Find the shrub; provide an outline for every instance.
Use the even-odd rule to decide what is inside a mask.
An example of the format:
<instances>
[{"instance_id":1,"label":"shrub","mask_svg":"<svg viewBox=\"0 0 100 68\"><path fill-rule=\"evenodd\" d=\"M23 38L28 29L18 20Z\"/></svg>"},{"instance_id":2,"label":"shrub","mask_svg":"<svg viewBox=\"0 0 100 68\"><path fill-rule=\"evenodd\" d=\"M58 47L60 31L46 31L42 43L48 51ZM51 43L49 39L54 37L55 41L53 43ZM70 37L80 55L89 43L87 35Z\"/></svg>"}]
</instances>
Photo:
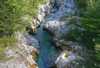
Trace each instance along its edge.
<instances>
[{"instance_id":1,"label":"shrub","mask_svg":"<svg viewBox=\"0 0 100 68\"><path fill-rule=\"evenodd\" d=\"M4 53L4 49L2 48L0 48L0 60L5 60L5 56L6 56Z\"/></svg>"},{"instance_id":2,"label":"shrub","mask_svg":"<svg viewBox=\"0 0 100 68\"><path fill-rule=\"evenodd\" d=\"M87 7L87 0L76 0L77 7L80 9L83 8Z\"/></svg>"},{"instance_id":3,"label":"shrub","mask_svg":"<svg viewBox=\"0 0 100 68\"><path fill-rule=\"evenodd\" d=\"M24 15L29 15L33 17L31 18L36 18L37 14L36 10L38 6L39 3L43 2L43 0L0 0L0 36L6 35L6 36L10 35L11 36L14 32L18 31L19 27L21 29L19 30L25 29L28 25L30 23L27 23L23 24L23 20L22 19Z\"/></svg>"},{"instance_id":4,"label":"shrub","mask_svg":"<svg viewBox=\"0 0 100 68\"><path fill-rule=\"evenodd\" d=\"M11 37L4 37L0 38L0 47L3 47L14 46L17 41L15 38Z\"/></svg>"},{"instance_id":5,"label":"shrub","mask_svg":"<svg viewBox=\"0 0 100 68\"><path fill-rule=\"evenodd\" d=\"M95 53L91 53L94 54L92 56L87 58L86 61L86 68L100 68L100 7L99 9L100 5L100 1L98 0L89 0L85 1L87 2L86 8L85 6L81 7L83 6L78 7L84 11L80 11L81 14L79 20L82 25L81 24L81 28L85 29L86 30L82 32L83 36L82 34L82 39L87 47L93 51ZM81 5L80 1L81 3L83 0L81 2L81 0L78 2L78 0L76 1L79 3L76 4Z\"/></svg>"},{"instance_id":6,"label":"shrub","mask_svg":"<svg viewBox=\"0 0 100 68\"><path fill-rule=\"evenodd\" d=\"M100 37L99 33L100 35L100 14L99 9L100 11L99 7L100 5L100 1L96 1L98 2L93 2L93 4L88 6L86 9L87 10L83 13L83 17L80 17L79 20L82 25L80 26L84 29L86 30L83 32L83 38L85 42L85 44L86 44L88 48L93 49L94 49L95 43L97 43L93 41L94 39Z\"/></svg>"},{"instance_id":7,"label":"shrub","mask_svg":"<svg viewBox=\"0 0 100 68\"><path fill-rule=\"evenodd\" d=\"M89 56L86 60L86 68L100 68L100 62L99 64L100 60L100 44L96 44L95 47L95 54L90 58ZM100 39L99 40L100 42Z\"/></svg>"},{"instance_id":8,"label":"shrub","mask_svg":"<svg viewBox=\"0 0 100 68\"><path fill-rule=\"evenodd\" d=\"M78 38L81 37L81 30L76 27L73 29L71 28L67 33L61 36L61 39L64 39L66 41L72 41L77 42L82 41Z\"/></svg>"}]
</instances>

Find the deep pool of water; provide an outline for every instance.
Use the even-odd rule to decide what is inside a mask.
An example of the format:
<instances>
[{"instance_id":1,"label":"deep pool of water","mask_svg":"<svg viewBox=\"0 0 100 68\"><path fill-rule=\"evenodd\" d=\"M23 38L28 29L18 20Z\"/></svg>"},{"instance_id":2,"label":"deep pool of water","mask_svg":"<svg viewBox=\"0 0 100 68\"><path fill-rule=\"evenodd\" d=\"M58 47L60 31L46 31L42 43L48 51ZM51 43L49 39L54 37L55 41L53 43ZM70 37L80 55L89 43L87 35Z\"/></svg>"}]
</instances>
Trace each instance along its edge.
<instances>
[{"instance_id":1,"label":"deep pool of water","mask_svg":"<svg viewBox=\"0 0 100 68\"><path fill-rule=\"evenodd\" d=\"M53 13L50 15L45 17L45 19L41 24L39 28L37 30L36 34L32 36L35 38L40 41L39 47L40 45L40 51L37 62L39 67L40 68L50 68L55 62L55 61L60 54L60 50L56 49L56 48L53 43L53 37L45 30L43 30L43 26L48 20L49 22L49 18L53 18L56 14L56 13L57 12ZM52 9L54 9L54 10L58 11L58 9L56 7Z\"/></svg>"}]
</instances>

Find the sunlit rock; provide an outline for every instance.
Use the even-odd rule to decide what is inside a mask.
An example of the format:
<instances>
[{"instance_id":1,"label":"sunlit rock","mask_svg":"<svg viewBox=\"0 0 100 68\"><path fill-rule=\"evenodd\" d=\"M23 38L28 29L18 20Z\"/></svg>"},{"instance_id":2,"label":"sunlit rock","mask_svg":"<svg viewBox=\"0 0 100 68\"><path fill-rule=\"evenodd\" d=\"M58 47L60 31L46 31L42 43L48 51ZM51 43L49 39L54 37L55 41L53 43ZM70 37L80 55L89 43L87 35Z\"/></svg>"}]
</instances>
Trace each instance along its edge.
<instances>
[{"instance_id":1,"label":"sunlit rock","mask_svg":"<svg viewBox=\"0 0 100 68\"><path fill-rule=\"evenodd\" d=\"M67 68L68 64L74 60L76 59L80 59L84 60L84 59L76 54L69 51L70 52L66 51L63 51L61 55L59 56L55 62L56 66L58 67L56 68Z\"/></svg>"}]
</instances>

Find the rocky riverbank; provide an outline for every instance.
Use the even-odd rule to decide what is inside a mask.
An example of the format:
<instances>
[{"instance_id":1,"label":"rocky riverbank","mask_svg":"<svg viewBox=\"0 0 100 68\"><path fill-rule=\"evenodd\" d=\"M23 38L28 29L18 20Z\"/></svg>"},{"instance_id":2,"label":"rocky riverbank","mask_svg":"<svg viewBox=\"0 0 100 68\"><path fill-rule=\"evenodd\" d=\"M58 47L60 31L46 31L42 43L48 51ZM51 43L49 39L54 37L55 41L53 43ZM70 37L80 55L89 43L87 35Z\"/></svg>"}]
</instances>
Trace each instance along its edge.
<instances>
[{"instance_id":1,"label":"rocky riverbank","mask_svg":"<svg viewBox=\"0 0 100 68\"><path fill-rule=\"evenodd\" d=\"M38 68L37 59L37 58L39 54L39 45L38 47L39 43L38 40L37 40L32 37L26 32L22 33L24 32L16 32L16 34L15 38L18 39L18 40L15 47L9 47L5 48L5 51L4 52L6 56L6 58L10 58L9 59L4 61L0 61L0 68ZM45 16L50 14L50 13L52 6L50 6L50 4L49 0L47 2L46 0L44 4L39 4L38 8L37 10L38 14L36 19L33 19L28 15L24 17L23 16L24 20L29 20L29 21L31 25L31 30L29 26L29 30L28 28L29 32L30 33L35 34L36 32L37 27L40 26L41 22L43 21Z\"/></svg>"},{"instance_id":2,"label":"rocky riverbank","mask_svg":"<svg viewBox=\"0 0 100 68\"><path fill-rule=\"evenodd\" d=\"M37 13L37 18L35 19L29 17L31 16L28 16L24 17L24 20L30 20L31 28L30 30L29 28L29 33L35 34L36 33L36 29L40 26L41 22L43 21L45 16L49 15L52 9L52 7L49 1L50 0L46 1L42 4L39 4L38 8L37 9L38 15Z\"/></svg>"},{"instance_id":3,"label":"rocky riverbank","mask_svg":"<svg viewBox=\"0 0 100 68\"><path fill-rule=\"evenodd\" d=\"M44 19L45 16L55 12L55 11L51 9L55 6L59 9L59 10L54 17L50 17L48 22L44 25L44 29L51 33L53 37L54 42L56 46L56 47L60 47L62 50L62 52L58 57L55 62L55 66L58 68L85 68L84 63L85 59L84 59L88 54L89 51L84 47L79 45L77 42L68 41L64 41L66 40L59 38L70 30L70 26L71 27L75 28L73 27L76 25L72 24L66 27L66 24L69 23L65 20L68 20L70 15L74 16L75 12L78 11L75 4L74 0L46 0L46 2L42 4L39 4L39 5L37 10L38 14L36 19L29 18L31 17L29 16L22 17L25 19L23 20L29 20L29 21L31 24L31 28L30 33L31 33L35 34L36 32L37 27L39 27L41 23ZM7 47L4 52L7 58L11 58L9 60L1 61L0 62L0 68L38 68L37 59L37 58L39 54L39 41L30 36L27 32L25 33L24 33L20 31L21 32L16 32L16 34L15 38L19 39L18 40L18 42L17 42L15 47L14 48L12 47ZM51 59L50 61L52 62Z\"/></svg>"},{"instance_id":4,"label":"rocky riverbank","mask_svg":"<svg viewBox=\"0 0 100 68\"><path fill-rule=\"evenodd\" d=\"M73 68L83 68L81 67L85 68L84 63L85 59L84 58L88 55L89 51L85 48L87 47L81 46L76 42L69 41L65 41L65 40L60 38L60 37L69 31L72 26L74 29L75 25L74 24L70 24L70 25L66 27L67 22L68 23L67 19L68 20L70 19L70 15L73 16L74 16L76 11L78 11L76 7L75 2L74 0L52 0L52 3L50 4L54 5L60 9L58 10L60 11L56 12L56 16L51 19L49 19L49 21L44 25L44 29L51 33L53 37L54 42L56 46L57 47L61 47L62 51L63 50L61 55L59 56L55 62L55 64L57 67L58 68L68 68L66 67ZM75 21L72 22L75 23Z\"/></svg>"},{"instance_id":5,"label":"rocky riverbank","mask_svg":"<svg viewBox=\"0 0 100 68\"><path fill-rule=\"evenodd\" d=\"M8 47L6 48L4 53L6 54L6 58L11 58L7 61L5 61L1 63L0 61L0 68L25 68L29 67L30 68L34 68L32 67L38 68L38 66L36 62L38 61L34 60L38 58L37 57L39 53L40 52L36 49L39 48L38 44L39 44L37 40L31 37L28 33L24 33L24 34L20 32L17 32L17 34L15 38L19 39L17 40L19 41L15 44L18 46L12 47Z\"/></svg>"}]
</instances>

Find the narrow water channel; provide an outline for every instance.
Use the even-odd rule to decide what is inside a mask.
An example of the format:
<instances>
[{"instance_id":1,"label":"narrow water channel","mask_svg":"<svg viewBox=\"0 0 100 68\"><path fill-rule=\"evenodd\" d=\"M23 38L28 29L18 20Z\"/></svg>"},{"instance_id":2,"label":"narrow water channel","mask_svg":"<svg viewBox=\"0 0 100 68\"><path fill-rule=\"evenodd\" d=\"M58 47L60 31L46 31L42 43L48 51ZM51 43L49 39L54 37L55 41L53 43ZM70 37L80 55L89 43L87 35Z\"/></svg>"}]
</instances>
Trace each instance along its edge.
<instances>
[{"instance_id":1,"label":"narrow water channel","mask_svg":"<svg viewBox=\"0 0 100 68\"><path fill-rule=\"evenodd\" d=\"M40 43L39 45L40 47L40 52L38 57L38 61L37 61L39 68L50 68L55 62L55 61L60 53L59 50L56 49L53 43L53 37L45 30L43 30L43 26L48 20L49 22L49 18L53 18L56 14L56 13L57 12L53 13L50 15L45 17L45 19L41 24L39 28L37 30L36 34L32 36L41 42ZM58 11L58 10L55 6L55 8L52 9Z\"/></svg>"}]
</instances>

